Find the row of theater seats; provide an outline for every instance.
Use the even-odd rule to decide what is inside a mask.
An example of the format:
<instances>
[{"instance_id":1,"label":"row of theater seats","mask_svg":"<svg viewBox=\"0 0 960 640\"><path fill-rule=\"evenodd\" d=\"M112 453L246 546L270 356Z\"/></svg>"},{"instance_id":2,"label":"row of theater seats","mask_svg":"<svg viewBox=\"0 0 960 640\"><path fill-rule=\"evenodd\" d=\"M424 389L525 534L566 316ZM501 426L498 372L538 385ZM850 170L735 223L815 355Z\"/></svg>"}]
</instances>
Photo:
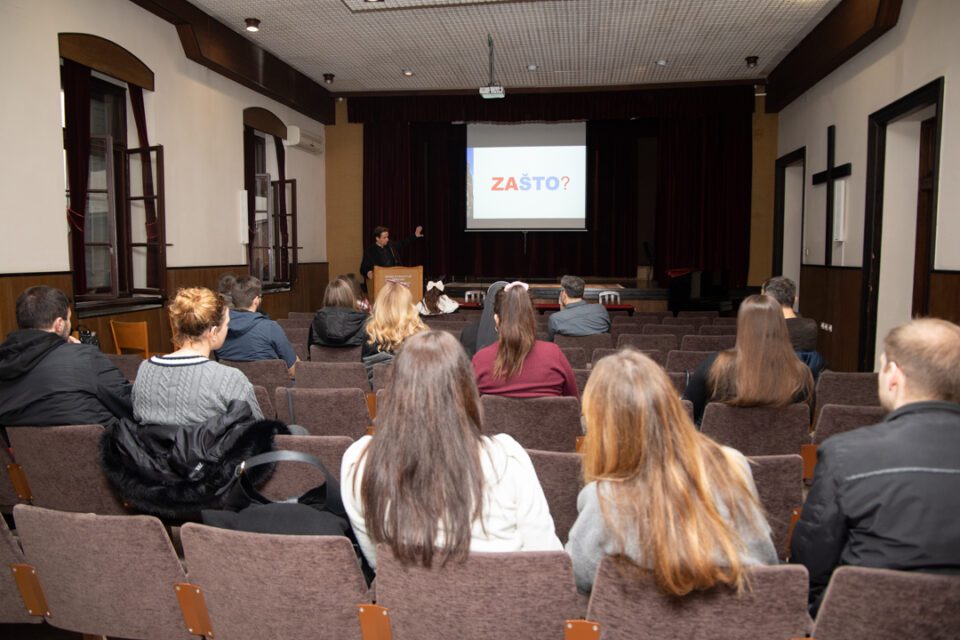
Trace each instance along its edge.
<instances>
[{"instance_id":1,"label":"row of theater seats","mask_svg":"<svg viewBox=\"0 0 960 640\"><path fill-rule=\"evenodd\" d=\"M350 542L344 537L284 536L229 531L191 523L179 528L180 555L160 520L147 516L103 516L62 512L20 504L14 511L19 541L3 525L0 530L0 559L13 570L0 578L0 622L40 623L88 635L150 640L199 637L229 639L318 638L366 640L448 638L467 640L503 638L586 640L792 638L893 640L908 637L935 639L955 638L960 624L960 581L948 576L845 567L834 573L815 625L807 613L808 572L801 566L756 567L749 571L749 588L741 595L724 588L690 594L681 600L661 594L649 574L621 571L611 557L601 562L590 599L576 594L570 560L564 552L475 553L464 562L435 563L432 569L401 565L383 545L378 550L378 574L373 588L367 589Z\"/></svg>"}]
</instances>

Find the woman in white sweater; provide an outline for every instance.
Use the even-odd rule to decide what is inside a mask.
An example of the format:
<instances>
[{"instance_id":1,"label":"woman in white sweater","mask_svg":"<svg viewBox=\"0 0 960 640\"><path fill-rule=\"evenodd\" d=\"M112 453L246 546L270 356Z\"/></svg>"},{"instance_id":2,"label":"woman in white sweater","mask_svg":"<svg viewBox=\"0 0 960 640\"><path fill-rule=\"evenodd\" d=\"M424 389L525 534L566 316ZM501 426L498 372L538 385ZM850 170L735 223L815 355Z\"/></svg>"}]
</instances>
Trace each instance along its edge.
<instances>
[{"instance_id":1,"label":"woman in white sweater","mask_svg":"<svg viewBox=\"0 0 960 640\"><path fill-rule=\"evenodd\" d=\"M779 562L758 499L747 459L737 451L721 446L696 430L663 368L639 352L627 350L601 359L593 370L583 396L583 412L586 422L583 467L585 485L578 497L578 518L571 530L566 548L572 557L577 586L582 592L590 592L598 565L604 556L617 556L627 570L649 569L661 590L676 597L724 583L740 591L746 585L745 566Z\"/></svg>"},{"instance_id":2,"label":"woman in white sweater","mask_svg":"<svg viewBox=\"0 0 960 640\"><path fill-rule=\"evenodd\" d=\"M488 437L480 434L479 398L471 365L458 341L444 331L428 331L409 338L394 361L392 386L384 399L375 437L364 437L352 445L343 456L341 475L343 502L360 546L371 566L376 567L376 544L385 543L401 562L431 567L433 560L462 559L471 551L562 550L548 506L529 456L513 438L504 434Z\"/></svg>"}]
</instances>

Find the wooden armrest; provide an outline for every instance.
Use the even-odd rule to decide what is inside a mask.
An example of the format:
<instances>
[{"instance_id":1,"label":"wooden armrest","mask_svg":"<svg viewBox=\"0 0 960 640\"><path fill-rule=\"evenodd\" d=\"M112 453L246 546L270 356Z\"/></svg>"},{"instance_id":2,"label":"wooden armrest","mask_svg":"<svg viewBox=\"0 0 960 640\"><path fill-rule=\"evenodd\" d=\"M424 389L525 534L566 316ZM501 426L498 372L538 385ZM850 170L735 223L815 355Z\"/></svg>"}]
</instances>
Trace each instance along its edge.
<instances>
[{"instance_id":1,"label":"wooden armrest","mask_svg":"<svg viewBox=\"0 0 960 640\"><path fill-rule=\"evenodd\" d=\"M575 452L580 453L584 442L585 436L577 436L576 439L575 448Z\"/></svg>"},{"instance_id":2,"label":"wooden armrest","mask_svg":"<svg viewBox=\"0 0 960 640\"><path fill-rule=\"evenodd\" d=\"M41 617L50 615L48 605L43 591L33 566L25 563L17 563L9 565L25 607L29 615Z\"/></svg>"},{"instance_id":3,"label":"wooden armrest","mask_svg":"<svg viewBox=\"0 0 960 640\"><path fill-rule=\"evenodd\" d=\"M565 623L565 640L600 640L600 624L595 621L575 619L577 620L567 620Z\"/></svg>"},{"instance_id":4,"label":"wooden armrest","mask_svg":"<svg viewBox=\"0 0 960 640\"><path fill-rule=\"evenodd\" d=\"M389 610L385 607L372 604L362 604L357 606L360 623L362 640L392 640L392 631L389 616Z\"/></svg>"},{"instance_id":5,"label":"wooden armrest","mask_svg":"<svg viewBox=\"0 0 960 640\"><path fill-rule=\"evenodd\" d=\"M14 463L8 463L7 468L8 474L12 485L17 496L21 501L28 502L32 499L32 492L29 486L26 475L21 465Z\"/></svg>"},{"instance_id":6,"label":"wooden armrest","mask_svg":"<svg viewBox=\"0 0 960 640\"><path fill-rule=\"evenodd\" d=\"M817 445L811 444L806 444L801 446L801 456L803 460L803 478L806 482L812 480L817 462Z\"/></svg>"},{"instance_id":7,"label":"wooden armrest","mask_svg":"<svg viewBox=\"0 0 960 640\"><path fill-rule=\"evenodd\" d=\"M186 627L189 634L212 638L214 635L207 608L200 586L191 583L179 582L174 585L181 612Z\"/></svg>"},{"instance_id":8,"label":"wooden armrest","mask_svg":"<svg viewBox=\"0 0 960 640\"><path fill-rule=\"evenodd\" d=\"M366 397L368 412L371 419L375 419L377 414L377 400L376 393L367 393Z\"/></svg>"}]
</instances>

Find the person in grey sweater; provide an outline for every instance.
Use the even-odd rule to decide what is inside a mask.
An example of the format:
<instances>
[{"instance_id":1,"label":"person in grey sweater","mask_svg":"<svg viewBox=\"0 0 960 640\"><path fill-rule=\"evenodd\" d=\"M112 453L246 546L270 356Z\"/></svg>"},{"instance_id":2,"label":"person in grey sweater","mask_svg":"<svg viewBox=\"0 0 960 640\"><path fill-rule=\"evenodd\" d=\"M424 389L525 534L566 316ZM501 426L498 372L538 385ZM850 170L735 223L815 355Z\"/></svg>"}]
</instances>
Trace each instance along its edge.
<instances>
[{"instance_id":1,"label":"person in grey sweater","mask_svg":"<svg viewBox=\"0 0 960 640\"><path fill-rule=\"evenodd\" d=\"M249 403L254 419L261 420L263 416L251 384L241 371L209 360L210 353L222 345L226 336L229 319L229 311L222 297L205 288L189 288L179 290L169 309L175 342L180 348L172 354L153 357L141 364L133 389L133 407L135 420L142 424L173 425L195 425L226 412L230 401L239 399Z\"/></svg>"},{"instance_id":2,"label":"person in grey sweater","mask_svg":"<svg viewBox=\"0 0 960 640\"><path fill-rule=\"evenodd\" d=\"M578 517L569 534L566 550L571 556L578 590L590 593L596 571L604 556L623 556L635 567L652 570L655 581L664 592L678 597L723 583L741 591L746 585L745 567L752 565L779 563L769 527L763 515L746 458L737 451L723 447L698 432L682 406L674 388L658 364L632 349L602 359L592 372L583 396L583 412L587 427L583 464L585 484L578 497Z\"/></svg>"}]
</instances>

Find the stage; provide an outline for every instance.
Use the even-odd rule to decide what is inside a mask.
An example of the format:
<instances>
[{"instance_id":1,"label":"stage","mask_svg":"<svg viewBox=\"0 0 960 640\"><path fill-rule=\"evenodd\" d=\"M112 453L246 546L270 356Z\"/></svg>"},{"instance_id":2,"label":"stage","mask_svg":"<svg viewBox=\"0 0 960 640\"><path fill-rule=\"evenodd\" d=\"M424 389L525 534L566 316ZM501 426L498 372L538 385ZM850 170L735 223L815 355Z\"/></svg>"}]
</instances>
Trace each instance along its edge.
<instances>
[{"instance_id":1,"label":"stage","mask_svg":"<svg viewBox=\"0 0 960 640\"><path fill-rule=\"evenodd\" d=\"M668 289L646 286L647 282L629 278L585 278L584 300L596 303L602 291L614 291L620 295L620 305L611 305L615 307L622 306L624 310L649 311L666 311L668 307ZM549 309L549 305L558 305L560 286L558 279L518 278L530 285L530 291L535 303L541 311ZM467 291L479 290L485 293L492 283L499 280L510 281L514 278L481 278L477 277L462 281L445 281L445 294L463 303Z\"/></svg>"}]
</instances>

